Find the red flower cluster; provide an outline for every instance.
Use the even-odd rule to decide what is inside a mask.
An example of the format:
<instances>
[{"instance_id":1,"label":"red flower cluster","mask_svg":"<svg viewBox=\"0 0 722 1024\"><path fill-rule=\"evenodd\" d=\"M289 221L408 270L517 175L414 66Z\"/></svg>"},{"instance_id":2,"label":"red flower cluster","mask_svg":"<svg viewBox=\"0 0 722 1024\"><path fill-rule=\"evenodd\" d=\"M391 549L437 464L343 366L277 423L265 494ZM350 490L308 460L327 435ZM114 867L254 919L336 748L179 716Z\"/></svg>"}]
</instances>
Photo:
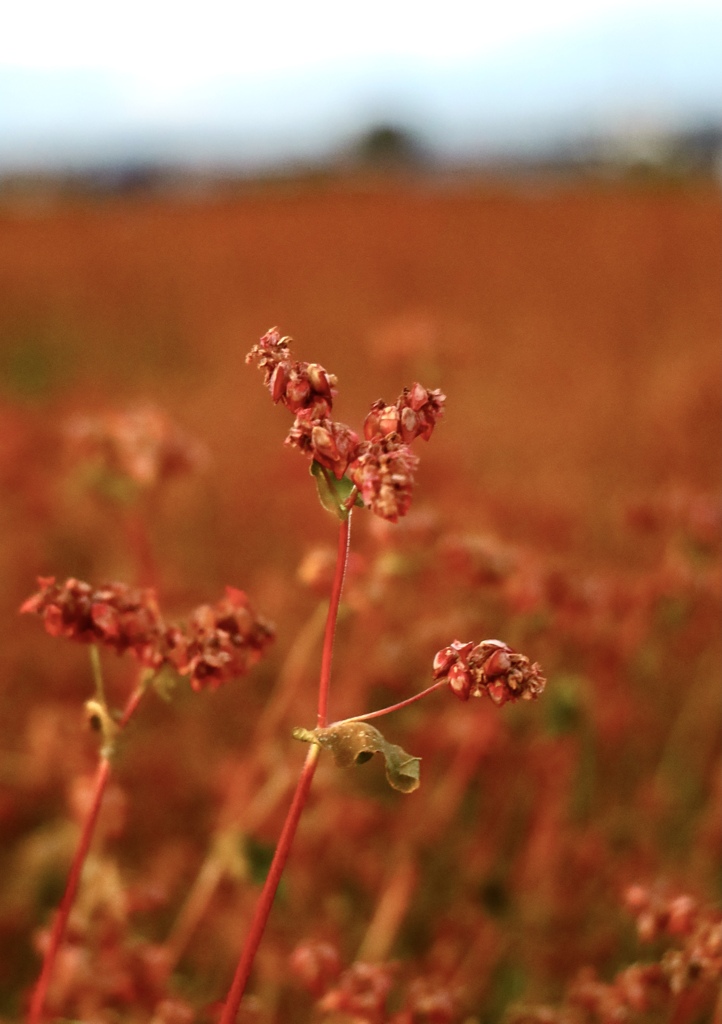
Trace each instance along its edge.
<instances>
[{"instance_id":1,"label":"red flower cluster","mask_svg":"<svg viewBox=\"0 0 722 1024\"><path fill-rule=\"evenodd\" d=\"M531 663L526 656L517 652L501 641L490 639L477 644L472 642L464 643L456 640L436 654L433 664L434 680L446 679L453 693L465 702L471 696L479 697L485 692L497 706L522 699L527 700L535 699L543 692L546 682L538 663Z\"/></svg>"},{"instance_id":2,"label":"red flower cluster","mask_svg":"<svg viewBox=\"0 0 722 1024\"><path fill-rule=\"evenodd\" d=\"M357 434L345 424L325 418L318 420L312 418L311 410L304 410L297 415L294 423L286 439L286 443L299 449L334 474L337 479L341 479L358 452L359 442Z\"/></svg>"},{"instance_id":3,"label":"red flower cluster","mask_svg":"<svg viewBox=\"0 0 722 1024\"><path fill-rule=\"evenodd\" d=\"M405 388L395 404L389 407L381 399L373 403L364 423L364 436L370 442L394 433L398 434L404 444L410 444L416 437L421 436L426 440L430 438L436 423L443 413L445 397L439 389L429 391L417 382L409 388Z\"/></svg>"},{"instance_id":4,"label":"red flower cluster","mask_svg":"<svg viewBox=\"0 0 722 1024\"><path fill-rule=\"evenodd\" d=\"M281 402L295 415L304 410L312 412L314 419L325 419L330 413L336 392L337 379L318 364L292 360L289 343L293 339L281 336L276 328L272 328L253 347L246 357L248 365L256 359L258 367L264 371L264 383L268 388L274 403Z\"/></svg>"},{"instance_id":5,"label":"red flower cluster","mask_svg":"<svg viewBox=\"0 0 722 1024\"><path fill-rule=\"evenodd\" d=\"M569 987L562 1008L540 1007L520 1008L509 1015L509 1024L580 1024L589 1020L605 1024L636 1020L638 1014L655 1014L654 1020L693 1019L685 1013L674 1012L692 1008L694 1020L701 1020L700 1010L718 999L722 977L722 912L702 907L689 895L680 895L669 898L635 884L625 892L625 903L636 917L638 934L643 941L656 942L671 937L681 941L681 948L670 948L663 952L659 960L651 963L635 963L619 971L610 982L601 981L592 967L583 969Z\"/></svg>"},{"instance_id":6,"label":"red flower cluster","mask_svg":"<svg viewBox=\"0 0 722 1024\"><path fill-rule=\"evenodd\" d=\"M375 402L365 420L363 442L350 427L330 418L338 380L318 364L294 361L291 357L288 338L280 336L275 327L261 338L245 358L248 363L255 361L264 372L264 381L275 403L281 402L294 414L295 420L285 443L298 448L340 479L347 473L358 489L364 504L382 518L395 522L409 510L417 459L410 451L409 444L417 437L430 438L436 423L443 413L445 397L439 390L429 391L417 382L404 390L394 405L387 405L382 399Z\"/></svg>"},{"instance_id":7,"label":"red flower cluster","mask_svg":"<svg viewBox=\"0 0 722 1024\"><path fill-rule=\"evenodd\" d=\"M683 939L683 948L667 950L661 961L661 966L672 993L679 994L693 981L704 981L719 984L722 979L722 912L704 908L691 896L682 894L669 898L635 884L625 892L625 903L635 916L638 934L643 941L652 942L666 936Z\"/></svg>"},{"instance_id":8,"label":"red flower cluster","mask_svg":"<svg viewBox=\"0 0 722 1024\"><path fill-rule=\"evenodd\" d=\"M69 422L66 431L66 440L70 455L75 459L91 462L105 473L124 477L140 488L150 488L171 477L200 468L207 462L207 454L204 448L182 431L161 411L151 406L145 406L123 412L112 412L94 416L77 417Z\"/></svg>"},{"instance_id":9,"label":"red flower cluster","mask_svg":"<svg viewBox=\"0 0 722 1024\"><path fill-rule=\"evenodd\" d=\"M191 685L197 691L205 688L216 689L224 682L244 675L261 657L265 648L274 638L273 627L252 612L247 597L243 591L232 587L226 587L226 596L214 605L201 605L193 612L185 629L174 628L168 633L171 649L170 658L180 674L189 676Z\"/></svg>"},{"instance_id":10,"label":"red flower cluster","mask_svg":"<svg viewBox=\"0 0 722 1024\"><path fill-rule=\"evenodd\" d=\"M154 590L113 583L94 589L87 583L71 577L62 584L57 584L54 577L38 577L40 590L23 603L20 609L20 613L36 613L42 616L46 630L51 636L60 636L86 643L92 643L112 647L119 655L130 649L143 665L156 668L160 662L158 650L163 631L163 625Z\"/></svg>"},{"instance_id":11,"label":"red flower cluster","mask_svg":"<svg viewBox=\"0 0 722 1024\"><path fill-rule=\"evenodd\" d=\"M369 963L357 962L343 970L338 952L331 943L320 941L309 941L298 946L291 955L289 964L295 977L316 1000L318 1009L324 1014L340 1015L359 1024L450 1024L459 1019L455 996L449 988L432 977L414 978L403 986L404 991L399 993L402 1004L398 1011L389 1013L388 1005L398 972L398 965L391 963Z\"/></svg>"},{"instance_id":12,"label":"red flower cluster","mask_svg":"<svg viewBox=\"0 0 722 1024\"><path fill-rule=\"evenodd\" d=\"M370 964L357 962L343 972L337 982L336 987L329 990L319 1002L319 1009L325 1013L341 1014L367 1024L386 1024L386 1003L394 982L394 971L392 966L384 964Z\"/></svg>"},{"instance_id":13,"label":"red flower cluster","mask_svg":"<svg viewBox=\"0 0 722 1024\"><path fill-rule=\"evenodd\" d=\"M42 616L48 633L86 643L94 643L110 647L120 654L130 650L145 667L157 671L166 663L181 674L189 676L191 685L196 690L216 688L222 683L245 674L258 660L274 636L273 627L254 614L244 593L236 588L226 587L226 596L214 605L202 605L191 614L187 625L164 625L154 590L134 588L117 582L95 589L87 583L71 578L61 585L50 577L38 579L41 589L21 605L21 613L36 613Z\"/></svg>"}]
</instances>

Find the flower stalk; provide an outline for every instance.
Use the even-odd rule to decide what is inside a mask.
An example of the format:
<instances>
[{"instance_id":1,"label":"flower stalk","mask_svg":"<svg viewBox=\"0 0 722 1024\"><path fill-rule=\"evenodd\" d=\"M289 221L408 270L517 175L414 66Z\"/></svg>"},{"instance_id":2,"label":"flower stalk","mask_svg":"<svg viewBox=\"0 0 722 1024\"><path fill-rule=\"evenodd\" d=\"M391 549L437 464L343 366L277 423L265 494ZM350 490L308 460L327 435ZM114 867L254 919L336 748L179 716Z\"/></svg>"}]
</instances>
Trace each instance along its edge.
<instances>
[{"instance_id":1,"label":"flower stalk","mask_svg":"<svg viewBox=\"0 0 722 1024\"><path fill-rule=\"evenodd\" d=\"M65 938L69 918L97 823L103 799L111 773L112 745L104 743L95 778L92 798L87 815L83 823L80 838L71 865L64 893L53 923L40 975L31 999L27 1024L40 1024L58 952ZM142 671L140 680L127 702L117 726L118 733L123 730L135 712L145 691L145 671Z\"/></svg>"},{"instance_id":2,"label":"flower stalk","mask_svg":"<svg viewBox=\"0 0 722 1024\"><path fill-rule=\"evenodd\" d=\"M259 898L220 1019L218 1024L234 1024L269 916L278 886L288 859L299 821L307 800L321 748L313 743L309 749L270 867ZM355 489L347 502L348 516L340 522L336 564L324 634L319 682L317 721L319 729L326 725L328 717L328 704L335 632L350 544L351 509L356 496Z\"/></svg>"}]
</instances>

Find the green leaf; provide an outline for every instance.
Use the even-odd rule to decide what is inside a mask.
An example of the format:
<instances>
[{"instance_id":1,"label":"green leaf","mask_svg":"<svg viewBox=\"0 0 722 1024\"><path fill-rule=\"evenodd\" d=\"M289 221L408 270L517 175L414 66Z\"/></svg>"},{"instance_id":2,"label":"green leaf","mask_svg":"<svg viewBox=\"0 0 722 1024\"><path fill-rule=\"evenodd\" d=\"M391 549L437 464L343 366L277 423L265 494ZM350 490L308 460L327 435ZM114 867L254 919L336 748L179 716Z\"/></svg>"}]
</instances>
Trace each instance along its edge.
<instances>
[{"instance_id":1,"label":"green leaf","mask_svg":"<svg viewBox=\"0 0 722 1024\"><path fill-rule=\"evenodd\" d=\"M150 682L158 696L165 702L170 703L176 692L181 678L177 672L169 665L164 663L157 672L152 675Z\"/></svg>"},{"instance_id":2,"label":"green leaf","mask_svg":"<svg viewBox=\"0 0 722 1024\"><path fill-rule=\"evenodd\" d=\"M345 505L354 487L353 483L346 475L339 480L328 470L314 459L310 466L310 474L315 477L319 499L323 507L342 521L348 518L349 511ZM355 505L364 506L362 501L358 495L355 501Z\"/></svg>"},{"instance_id":3,"label":"green leaf","mask_svg":"<svg viewBox=\"0 0 722 1024\"><path fill-rule=\"evenodd\" d=\"M385 760L387 780L392 788L404 793L411 793L420 786L420 759L409 754L399 746L388 742L378 729L364 722L342 722L323 729L308 730L300 728L294 730L293 736L301 741L315 743L331 752L338 767L348 767L364 763L376 753L381 753Z\"/></svg>"}]
</instances>

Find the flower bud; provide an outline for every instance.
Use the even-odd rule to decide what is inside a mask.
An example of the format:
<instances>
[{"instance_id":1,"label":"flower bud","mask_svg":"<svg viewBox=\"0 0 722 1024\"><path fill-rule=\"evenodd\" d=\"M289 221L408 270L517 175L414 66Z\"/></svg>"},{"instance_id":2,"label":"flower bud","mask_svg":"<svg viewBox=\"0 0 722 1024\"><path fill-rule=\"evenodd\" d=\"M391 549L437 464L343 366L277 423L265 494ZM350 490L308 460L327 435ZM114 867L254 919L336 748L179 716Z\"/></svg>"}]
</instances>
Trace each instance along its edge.
<instances>
[{"instance_id":1,"label":"flower bud","mask_svg":"<svg viewBox=\"0 0 722 1024\"><path fill-rule=\"evenodd\" d=\"M471 688L471 679L469 671L462 663L458 661L450 667L447 677L450 688L455 695L464 701L469 699Z\"/></svg>"},{"instance_id":2,"label":"flower bud","mask_svg":"<svg viewBox=\"0 0 722 1024\"><path fill-rule=\"evenodd\" d=\"M306 373L309 381L315 393L324 397L330 401L332 397L330 377L322 366L316 363L310 363L305 366Z\"/></svg>"},{"instance_id":3,"label":"flower bud","mask_svg":"<svg viewBox=\"0 0 722 1024\"><path fill-rule=\"evenodd\" d=\"M284 362L277 364L270 377L269 387L272 399L274 403L278 403L283 397L288 383L288 364Z\"/></svg>"}]
</instances>

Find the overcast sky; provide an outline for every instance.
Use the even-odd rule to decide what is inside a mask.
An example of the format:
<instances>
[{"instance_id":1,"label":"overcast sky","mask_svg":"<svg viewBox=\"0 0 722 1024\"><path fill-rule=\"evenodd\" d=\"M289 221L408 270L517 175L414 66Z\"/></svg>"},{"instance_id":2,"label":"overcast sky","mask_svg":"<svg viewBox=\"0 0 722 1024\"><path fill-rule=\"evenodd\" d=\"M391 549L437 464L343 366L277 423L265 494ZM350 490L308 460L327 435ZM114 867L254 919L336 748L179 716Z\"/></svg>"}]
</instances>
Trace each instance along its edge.
<instances>
[{"instance_id":1,"label":"overcast sky","mask_svg":"<svg viewBox=\"0 0 722 1024\"><path fill-rule=\"evenodd\" d=\"M0 165L167 154L201 160L225 154L249 161L310 155L320 147L336 145L374 121L398 121L424 132L442 149L471 151L536 133L639 125L699 119L722 111L722 7L720 0L452 0L425 5L419 0L367 0L357 5L328 0L237 1L189 0L15 0L3 14L0 35Z\"/></svg>"}]
</instances>

